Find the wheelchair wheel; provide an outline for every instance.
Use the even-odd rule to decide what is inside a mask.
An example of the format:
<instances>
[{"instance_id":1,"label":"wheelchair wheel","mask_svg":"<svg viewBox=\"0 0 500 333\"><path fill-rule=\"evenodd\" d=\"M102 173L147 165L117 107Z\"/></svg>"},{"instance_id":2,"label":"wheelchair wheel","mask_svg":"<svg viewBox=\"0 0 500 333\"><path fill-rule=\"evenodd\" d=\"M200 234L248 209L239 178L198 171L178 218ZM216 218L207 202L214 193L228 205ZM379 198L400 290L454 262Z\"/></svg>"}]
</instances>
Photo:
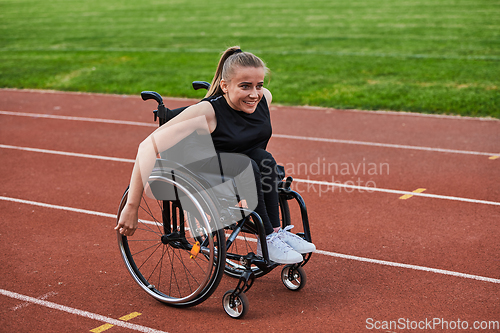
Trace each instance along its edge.
<instances>
[{"instance_id":1,"label":"wheelchair wheel","mask_svg":"<svg viewBox=\"0 0 500 333\"><path fill-rule=\"evenodd\" d=\"M294 291L298 291L302 289L305 285L307 281L305 271L301 266L291 265L286 265L283 269L281 274L281 278L284 285L290 290Z\"/></svg>"},{"instance_id":2,"label":"wheelchair wheel","mask_svg":"<svg viewBox=\"0 0 500 333\"><path fill-rule=\"evenodd\" d=\"M199 304L208 298L216 289L222 276L225 254L225 240L223 230L216 225L219 215L209 195L193 182L189 181L189 176L178 173L173 177L157 176L149 179L153 192L163 188L171 194L175 194L176 200L161 198L143 192L139 213L139 225L134 235L130 237L123 236L118 233L118 241L121 254L132 277L144 291L156 299L169 305L181 307ZM118 214L118 219L127 201L128 188L122 199Z\"/></svg>"},{"instance_id":3,"label":"wheelchair wheel","mask_svg":"<svg viewBox=\"0 0 500 333\"><path fill-rule=\"evenodd\" d=\"M225 312L231 317L237 319L242 318L248 311L249 306L249 302L246 294L242 293L236 297L232 296L233 290L228 290L224 295L222 301Z\"/></svg>"},{"instance_id":4,"label":"wheelchair wheel","mask_svg":"<svg viewBox=\"0 0 500 333\"><path fill-rule=\"evenodd\" d=\"M245 225L240 233L227 250L225 267L224 272L228 275L235 278L239 278L245 269L244 266L240 264L240 257L244 256L250 252L257 253L257 229L250 217L248 221ZM279 200L280 210L280 220L283 228L290 224L290 215L288 203L286 199L280 196ZM254 265L251 268L256 278L263 276L272 270L264 270ZM226 236L226 240L231 234L231 230L225 230Z\"/></svg>"}]
</instances>

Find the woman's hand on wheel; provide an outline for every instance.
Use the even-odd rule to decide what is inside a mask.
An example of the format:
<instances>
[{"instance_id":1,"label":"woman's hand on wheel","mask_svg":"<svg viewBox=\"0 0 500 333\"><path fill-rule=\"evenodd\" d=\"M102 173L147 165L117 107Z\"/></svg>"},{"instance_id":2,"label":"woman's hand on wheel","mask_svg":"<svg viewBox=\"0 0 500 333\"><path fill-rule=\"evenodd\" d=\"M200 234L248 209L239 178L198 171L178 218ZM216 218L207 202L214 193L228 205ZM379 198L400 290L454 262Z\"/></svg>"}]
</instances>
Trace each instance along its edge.
<instances>
[{"instance_id":1,"label":"woman's hand on wheel","mask_svg":"<svg viewBox=\"0 0 500 333\"><path fill-rule=\"evenodd\" d=\"M135 232L138 226L138 210L133 207L126 205L120 214L120 218L118 223L114 229L124 236L132 236Z\"/></svg>"}]
</instances>

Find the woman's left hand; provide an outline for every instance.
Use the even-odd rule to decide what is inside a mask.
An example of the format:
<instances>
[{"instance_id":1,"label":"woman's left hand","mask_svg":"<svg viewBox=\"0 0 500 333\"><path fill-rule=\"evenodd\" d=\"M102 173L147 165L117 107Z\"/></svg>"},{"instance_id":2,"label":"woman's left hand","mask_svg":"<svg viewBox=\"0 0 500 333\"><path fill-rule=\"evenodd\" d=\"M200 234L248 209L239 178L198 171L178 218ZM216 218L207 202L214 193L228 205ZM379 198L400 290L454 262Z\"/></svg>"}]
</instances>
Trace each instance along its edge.
<instances>
[{"instance_id":1,"label":"woman's left hand","mask_svg":"<svg viewBox=\"0 0 500 333\"><path fill-rule=\"evenodd\" d=\"M132 236L135 232L138 226L138 210L133 207L129 205L126 205L120 214L120 218L118 223L114 229L118 231L121 235L126 236Z\"/></svg>"}]
</instances>

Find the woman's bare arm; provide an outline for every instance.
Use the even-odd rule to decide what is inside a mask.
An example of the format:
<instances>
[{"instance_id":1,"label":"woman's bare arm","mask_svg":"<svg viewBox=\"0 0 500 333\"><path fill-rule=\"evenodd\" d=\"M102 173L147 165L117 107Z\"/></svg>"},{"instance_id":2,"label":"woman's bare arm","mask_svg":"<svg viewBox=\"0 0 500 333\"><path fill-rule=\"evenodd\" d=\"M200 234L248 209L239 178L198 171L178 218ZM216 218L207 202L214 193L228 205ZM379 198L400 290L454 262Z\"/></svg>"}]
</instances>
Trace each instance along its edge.
<instances>
[{"instance_id":1,"label":"woman's bare arm","mask_svg":"<svg viewBox=\"0 0 500 333\"><path fill-rule=\"evenodd\" d=\"M268 104L268 106L269 108L272 101L272 95L270 91L266 88L263 88L264 92L264 95Z\"/></svg>"},{"instance_id":2,"label":"woman's bare arm","mask_svg":"<svg viewBox=\"0 0 500 333\"><path fill-rule=\"evenodd\" d=\"M210 133L216 128L216 120L214 110L210 103L206 102L201 102L188 108L164 125L160 127L151 134L140 144L131 177L128 194L127 202L121 213L119 221L115 229L125 236L132 236L137 228L138 220L138 210L144 187L154 166L158 153L166 150L174 145L195 131L201 132Z\"/></svg>"}]
</instances>

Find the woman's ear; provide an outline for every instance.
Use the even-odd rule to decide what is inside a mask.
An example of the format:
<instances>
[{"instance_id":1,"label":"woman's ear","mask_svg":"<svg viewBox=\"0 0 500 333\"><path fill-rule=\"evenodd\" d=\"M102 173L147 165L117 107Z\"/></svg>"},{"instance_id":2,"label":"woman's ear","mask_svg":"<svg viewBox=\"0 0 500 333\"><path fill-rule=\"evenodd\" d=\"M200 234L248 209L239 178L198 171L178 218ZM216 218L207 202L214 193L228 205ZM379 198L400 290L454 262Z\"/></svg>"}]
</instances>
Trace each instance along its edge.
<instances>
[{"instance_id":1,"label":"woman's ear","mask_svg":"<svg viewBox=\"0 0 500 333\"><path fill-rule=\"evenodd\" d=\"M228 89L228 83L223 79L221 79L220 83L220 87L224 94L226 94Z\"/></svg>"}]
</instances>

